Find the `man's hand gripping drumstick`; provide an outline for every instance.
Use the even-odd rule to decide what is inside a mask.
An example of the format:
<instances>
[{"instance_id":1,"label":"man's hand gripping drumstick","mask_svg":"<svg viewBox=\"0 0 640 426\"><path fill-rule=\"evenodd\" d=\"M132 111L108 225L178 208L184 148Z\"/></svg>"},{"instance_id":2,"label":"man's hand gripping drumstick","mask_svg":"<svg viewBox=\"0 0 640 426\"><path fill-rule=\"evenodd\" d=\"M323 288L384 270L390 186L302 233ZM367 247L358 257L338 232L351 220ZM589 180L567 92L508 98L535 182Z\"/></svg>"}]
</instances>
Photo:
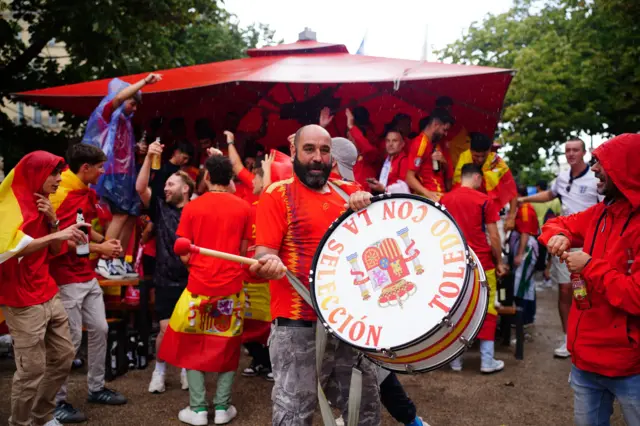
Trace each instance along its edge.
<instances>
[{"instance_id":1,"label":"man's hand gripping drumstick","mask_svg":"<svg viewBox=\"0 0 640 426\"><path fill-rule=\"evenodd\" d=\"M258 259L250 258L210 249L198 247L185 238L178 238L174 245L174 252L179 256L183 257L192 254L198 253L204 255L249 265L251 273L267 280L274 280L283 278L287 270L282 262L276 254L268 253L260 253L259 249L255 255L261 257Z\"/></svg>"}]
</instances>

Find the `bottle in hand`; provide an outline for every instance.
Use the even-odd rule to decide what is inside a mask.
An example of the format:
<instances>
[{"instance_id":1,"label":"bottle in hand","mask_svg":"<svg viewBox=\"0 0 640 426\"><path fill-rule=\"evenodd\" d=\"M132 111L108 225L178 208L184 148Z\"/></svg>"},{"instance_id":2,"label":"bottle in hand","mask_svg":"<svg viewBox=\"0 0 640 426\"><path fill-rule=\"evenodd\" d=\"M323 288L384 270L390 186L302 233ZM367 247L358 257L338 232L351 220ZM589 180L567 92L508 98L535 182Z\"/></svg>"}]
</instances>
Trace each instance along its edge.
<instances>
[{"instance_id":1,"label":"bottle in hand","mask_svg":"<svg viewBox=\"0 0 640 426\"><path fill-rule=\"evenodd\" d=\"M152 158L151 169L156 170L160 170L161 166L161 156L159 155L153 155ZM161 143L160 142L160 138L158 137L155 142Z\"/></svg>"},{"instance_id":2,"label":"bottle in hand","mask_svg":"<svg viewBox=\"0 0 640 426\"><path fill-rule=\"evenodd\" d=\"M580 274L576 273L571 273L571 280L573 295L576 304L577 310L586 310L591 308L590 298L588 293L586 284Z\"/></svg>"},{"instance_id":3,"label":"bottle in hand","mask_svg":"<svg viewBox=\"0 0 640 426\"><path fill-rule=\"evenodd\" d=\"M88 236L90 231L85 227L82 228L82 231L86 234L87 238L85 243L76 245L76 253L78 257L85 257L89 256L90 252L89 247L89 240ZM85 222L83 214L83 210L81 208L77 209L76 223L83 223Z\"/></svg>"},{"instance_id":4,"label":"bottle in hand","mask_svg":"<svg viewBox=\"0 0 640 426\"><path fill-rule=\"evenodd\" d=\"M439 172L440 170L440 162L434 159L432 159L432 167L434 172ZM435 147L433 152L439 152L439 148L437 146Z\"/></svg>"}]
</instances>

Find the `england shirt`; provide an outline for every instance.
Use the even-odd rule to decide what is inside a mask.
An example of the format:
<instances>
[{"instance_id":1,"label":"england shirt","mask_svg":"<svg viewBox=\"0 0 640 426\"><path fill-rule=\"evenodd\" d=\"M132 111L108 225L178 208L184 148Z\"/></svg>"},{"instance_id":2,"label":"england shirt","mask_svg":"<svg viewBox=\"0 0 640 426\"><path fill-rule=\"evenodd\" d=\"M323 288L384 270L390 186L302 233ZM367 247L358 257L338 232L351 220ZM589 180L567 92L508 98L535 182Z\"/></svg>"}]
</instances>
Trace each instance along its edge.
<instances>
[{"instance_id":1,"label":"england shirt","mask_svg":"<svg viewBox=\"0 0 640 426\"><path fill-rule=\"evenodd\" d=\"M594 205L602 201L603 197L597 193L597 186L598 180L587 165L585 170L571 180L570 171L561 172L553 183L550 189L553 194L561 199L563 214L564 216L581 212Z\"/></svg>"}]
</instances>

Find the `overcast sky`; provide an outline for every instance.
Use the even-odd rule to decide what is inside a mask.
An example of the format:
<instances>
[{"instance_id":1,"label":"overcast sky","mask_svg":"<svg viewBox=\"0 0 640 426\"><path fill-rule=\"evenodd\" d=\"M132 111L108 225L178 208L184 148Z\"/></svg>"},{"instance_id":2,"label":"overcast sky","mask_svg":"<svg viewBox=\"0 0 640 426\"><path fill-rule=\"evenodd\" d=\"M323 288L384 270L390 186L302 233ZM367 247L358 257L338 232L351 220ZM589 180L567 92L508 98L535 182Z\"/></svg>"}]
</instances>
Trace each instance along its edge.
<instances>
[{"instance_id":1,"label":"overcast sky","mask_svg":"<svg viewBox=\"0 0 640 426\"><path fill-rule=\"evenodd\" d=\"M391 1L369 0L324 0L318 1L282 0L225 0L226 9L237 15L242 27L258 21L267 24L276 31L276 40L283 39L285 43L296 42L299 33L307 26L317 33L317 41L345 44L351 53L356 53L366 32L365 50L366 55L420 60L423 52L424 41L427 34L428 60L436 60L432 52L456 41L472 22L482 20L488 13L497 14L508 11L513 0L395 0Z\"/></svg>"}]
</instances>

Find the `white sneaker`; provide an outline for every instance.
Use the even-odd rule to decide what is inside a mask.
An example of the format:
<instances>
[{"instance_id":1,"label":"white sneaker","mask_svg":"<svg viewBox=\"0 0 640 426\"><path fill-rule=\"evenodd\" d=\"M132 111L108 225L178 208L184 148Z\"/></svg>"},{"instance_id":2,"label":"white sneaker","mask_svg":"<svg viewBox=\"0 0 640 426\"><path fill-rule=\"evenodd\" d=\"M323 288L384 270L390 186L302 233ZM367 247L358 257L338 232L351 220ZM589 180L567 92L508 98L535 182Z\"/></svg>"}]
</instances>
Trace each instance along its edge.
<instances>
[{"instance_id":1,"label":"white sneaker","mask_svg":"<svg viewBox=\"0 0 640 426\"><path fill-rule=\"evenodd\" d=\"M181 389L184 390L188 390L189 388L186 372L181 372L180 377Z\"/></svg>"},{"instance_id":2,"label":"white sneaker","mask_svg":"<svg viewBox=\"0 0 640 426\"><path fill-rule=\"evenodd\" d=\"M237 412L236 408L231 404L226 410L215 410L215 416L214 423L217 425L221 425L226 424L230 422L237 416Z\"/></svg>"},{"instance_id":3,"label":"white sneaker","mask_svg":"<svg viewBox=\"0 0 640 426\"><path fill-rule=\"evenodd\" d=\"M148 392L157 394L165 392L165 375L158 372L159 371L154 371L152 375L151 381L149 385Z\"/></svg>"},{"instance_id":4,"label":"white sneaker","mask_svg":"<svg viewBox=\"0 0 640 426\"><path fill-rule=\"evenodd\" d=\"M570 352L568 350L566 344L566 340L562 345L554 350L554 357L559 358L567 358L571 356Z\"/></svg>"},{"instance_id":5,"label":"white sneaker","mask_svg":"<svg viewBox=\"0 0 640 426\"><path fill-rule=\"evenodd\" d=\"M486 374L498 372L502 370L503 370L505 365L503 361L499 360L492 359L491 363L489 365L481 367L481 372Z\"/></svg>"},{"instance_id":6,"label":"white sneaker","mask_svg":"<svg viewBox=\"0 0 640 426\"><path fill-rule=\"evenodd\" d=\"M335 419L336 426L345 426L345 424L344 420L342 416L339 417Z\"/></svg>"},{"instance_id":7,"label":"white sneaker","mask_svg":"<svg viewBox=\"0 0 640 426\"><path fill-rule=\"evenodd\" d=\"M126 262L122 262L124 269L124 274L125 278L127 278L134 279L139 277L139 274L135 272L134 268L133 267L130 263Z\"/></svg>"},{"instance_id":8,"label":"white sneaker","mask_svg":"<svg viewBox=\"0 0 640 426\"><path fill-rule=\"evenodd\" d=\"M55 418L42 425L45 426L63 426L63 424L59 422L56 418Z\"/></svg>"},{"instance_id":9,"label":"white sneaker","mask_svg":"<svg viewBox=\"0 0 640 426\"><path fill-rule=\"evenodd\" d=\"M100 259L96 268L95 271L104 278L110 280L121 280L125 277L120 274L116 266L114 266L113 261L110 260Z\"/></svg>"},{"instance_id":10,"label":"white sneaker","mask_svg":"<svg viewBox=\"0 0 640 426\"><path fill-rule=\"evenodd\" d=\"M197 412L193 411L189 406L179 412L178 418L181 422L195 426L206 426L208 423L208 411Z\"/></svg>"},{"instance_id":11,"label":"white sneaker","mask_svg":"<svg viewBox=\"0 0 640 426\"><path fill-rule=\"evenodd\" d=\"M463 356L459 356L459 357L450 362L450 364L449 364L452 371L457 372L461 372L463 368L462 357Z\"/></svg>"},{"instance_id":12,"label":"white sneaker","mask_svg":"<svg viewBox=\"0 0 640 426\"><path fill-rule=\"evenodd\" d=\"M269 372L265 377L267 381L273 382L275 381L274 377L273 372Z\"/></svg>"}]
</instances>

